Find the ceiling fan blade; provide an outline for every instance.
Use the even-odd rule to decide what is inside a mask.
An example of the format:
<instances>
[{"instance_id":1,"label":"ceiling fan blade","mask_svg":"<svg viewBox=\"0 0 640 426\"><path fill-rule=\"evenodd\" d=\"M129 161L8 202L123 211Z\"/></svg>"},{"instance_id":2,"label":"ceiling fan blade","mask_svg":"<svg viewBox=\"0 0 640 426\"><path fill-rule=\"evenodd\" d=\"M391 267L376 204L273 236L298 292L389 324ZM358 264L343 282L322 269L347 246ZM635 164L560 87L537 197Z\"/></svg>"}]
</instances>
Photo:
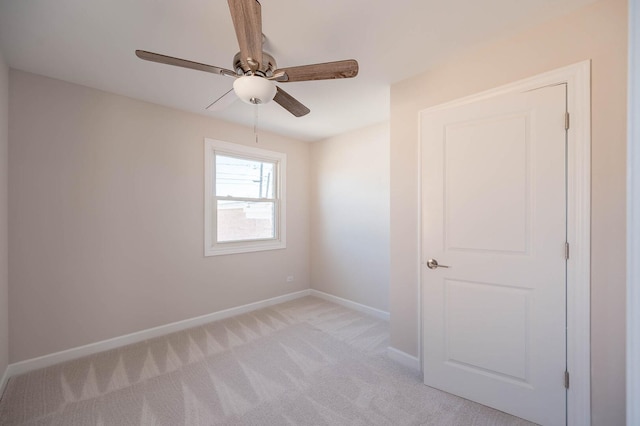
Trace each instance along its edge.
<instances>
[{"instance_id":1,"label":"ceiling fan blade","mask_svg":"<svg viewBox=\"0 0 640 426\"><path fill-rule=\"evenodd\" d=\"M306 115L311 111L309 109L279 87L277 87L277 91L275 96L273 100L276 102L296 117L300 117Z\"/></svg>"},{"instance_id":2,"label":"ceiling fan blade","mask_svg":"<svg viewBox=\"0 0 640 426\"><path fill-rule=\"evenodd\" d=\"M237 77L236 73L230 70L214 66L191 61L142 50L136 50L135 53L141 59L154 62L192 69L216 74Z\"/></svg>"},{"instance_id":3,"label":"ceiling fan blade","mask_svg":"<svg viewBox=\"0 0 640 426\"><path fill-rule=\"evenodd\" d=\"M219 111L227 107L239 99L235 93L233 88L232 88L217 99L208 106L207 105L206 110L211 111Z\"/></svg>"},{"instance_id":4,"label":"ceiling fan blade","mask_svg":"<svg viewBox=\"0 0 640 426\"><path fill-rule=\"evenodd\" d=\"M263 42L262 29L261 6L257 0L228 0L228 2L240 50L242 63L250 69L254 71L258 69L262 63L262 40Z\"/></svg>"},{"instance_id":5,"label":"ceiling fan blade","mask_svg":"<svg viewBox=\"0 0 640 426\"><path fill-rule=\"evenodd\" d=\"M275 79L280 82L290 82L316 80L350 78L355 77L358 73L359 68L357 60L344 60L333 62L316 64L284 68L274 71Z\"/></svg>"}]
</instances>

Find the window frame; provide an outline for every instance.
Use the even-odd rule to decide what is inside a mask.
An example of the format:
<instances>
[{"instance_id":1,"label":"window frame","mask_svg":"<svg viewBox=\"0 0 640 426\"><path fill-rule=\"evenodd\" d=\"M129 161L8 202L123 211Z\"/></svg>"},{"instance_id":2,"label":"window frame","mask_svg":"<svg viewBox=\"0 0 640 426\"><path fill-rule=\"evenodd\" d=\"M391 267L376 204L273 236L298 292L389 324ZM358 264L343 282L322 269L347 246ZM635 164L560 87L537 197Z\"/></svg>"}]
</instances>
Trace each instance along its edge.
<instances>
[{"instance_id":1,"label":"window frame","mask_svg":"<svg viewBox=\"0 0 640 426\"><path fill-rule=\"evenodd\" d=\"M286 248L286 154L274 151L207 138L204 138L204 257L212 256L281 249ZM217 242L217 201L231 199L226 196L216 197L216 155L224 155L252 161L260 161L274 163L275 178L274 182L275 190L272 198L256 198L249 201L262 202L274 202L274 238ZM232 197L241 200L249 200L242 197Z\"/></svg>"}]
</instances>

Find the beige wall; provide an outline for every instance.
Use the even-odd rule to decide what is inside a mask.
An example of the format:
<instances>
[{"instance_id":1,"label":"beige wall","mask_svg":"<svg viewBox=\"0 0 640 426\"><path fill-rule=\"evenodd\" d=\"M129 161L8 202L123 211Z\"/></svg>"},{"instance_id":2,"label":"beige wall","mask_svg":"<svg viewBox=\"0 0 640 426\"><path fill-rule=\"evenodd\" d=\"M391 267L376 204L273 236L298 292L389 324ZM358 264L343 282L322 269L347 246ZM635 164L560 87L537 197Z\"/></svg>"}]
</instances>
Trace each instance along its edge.
<instances>
[{"instance_id":1,"label":"beige wall","mask_svg":"<svg viewBox=\"0 0 640 426\"><path fill-rule=\"evenodd\" d=\"M8 364L9 349L8 322L9 318L8 309L8 123L9 91L9 70L5 63L2 55L0 52L0 380L4 374Z\"/></svg>"},{"instance_id":2,"label":"beige wall","mask_svg":"<svg viewBox=\"0 0 640 426\"><path fill-rule=\"evenodd\" d=\"M625 149L627 10L626 0L603 0L573 14L538 27L529 29L510 39L470 51L430 71L392 86L391 95L391 284L390 299L391 325L391 346L415 356L419 353L419 318L418 291L419 281L418 162L418 110L587 59L592 59L592 260L592 425L624 425L625 365Z\"/></svg>"},{"instance_id":3,"label":"beige wall","mask_svg":"<svg viewBox=\"0 0 640 426\"><path fill-rule=\"evenodd\" d=\"M204 258L203 254L203 138L208 137L231 142L256 145L251 129L11 69L10 78L9 187L10 307L10 363L276 296L309 288L308 187L309 145L272 134L261 134L259 147L287 153L287 249ZM286 283L287 275L294 275L295 282Z\"/></svg>"},{"instance_id":4,"label":"beige wall","mask_svg":"<svg viewBox=\"0 0 640 426\"><path fill-rule=\"evenodd\" d=\"M311 288L388 312L389 286L389 123L372 126L311 144Z\"/></svg>"}]
</instances>

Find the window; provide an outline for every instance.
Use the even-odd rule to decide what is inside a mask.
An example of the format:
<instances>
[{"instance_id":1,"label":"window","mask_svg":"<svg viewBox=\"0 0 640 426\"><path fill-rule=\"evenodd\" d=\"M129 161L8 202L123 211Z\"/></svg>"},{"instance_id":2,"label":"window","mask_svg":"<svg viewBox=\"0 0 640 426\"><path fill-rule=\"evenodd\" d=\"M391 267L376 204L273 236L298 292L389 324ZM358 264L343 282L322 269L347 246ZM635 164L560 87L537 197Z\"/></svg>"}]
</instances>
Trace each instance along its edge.
<instances>
[{"instance_id":1,"label":"window","mask_svg":"<svg viewBox=\"0 0 640 426\"><path fill-rule=\"evenodd\" d=\"M285 248L285 188L286 154L209 139L205 139L205 256L228 254Z\"/></svg>"}]
</instances>

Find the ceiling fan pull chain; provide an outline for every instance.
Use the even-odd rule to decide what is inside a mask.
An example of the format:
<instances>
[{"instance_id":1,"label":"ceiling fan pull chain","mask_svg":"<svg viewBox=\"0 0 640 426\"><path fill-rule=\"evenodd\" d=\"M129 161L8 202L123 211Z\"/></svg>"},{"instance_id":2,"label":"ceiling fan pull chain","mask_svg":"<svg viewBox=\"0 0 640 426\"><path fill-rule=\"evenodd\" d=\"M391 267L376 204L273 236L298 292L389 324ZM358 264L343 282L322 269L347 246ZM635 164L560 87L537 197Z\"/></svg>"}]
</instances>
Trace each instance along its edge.
<instances>
[{"instance_id":1,"label":"ceiling fan pull chain","mask_svg":"<svg viewBox=\"0 0 640 426\"><path fill-rule=\"evenodd\" d=\"M255 105L254 106L254 129L255 143L258 144L258 135L257 131L258 115L258 104L257 104Z\"/></svg>"}]
</instances>

